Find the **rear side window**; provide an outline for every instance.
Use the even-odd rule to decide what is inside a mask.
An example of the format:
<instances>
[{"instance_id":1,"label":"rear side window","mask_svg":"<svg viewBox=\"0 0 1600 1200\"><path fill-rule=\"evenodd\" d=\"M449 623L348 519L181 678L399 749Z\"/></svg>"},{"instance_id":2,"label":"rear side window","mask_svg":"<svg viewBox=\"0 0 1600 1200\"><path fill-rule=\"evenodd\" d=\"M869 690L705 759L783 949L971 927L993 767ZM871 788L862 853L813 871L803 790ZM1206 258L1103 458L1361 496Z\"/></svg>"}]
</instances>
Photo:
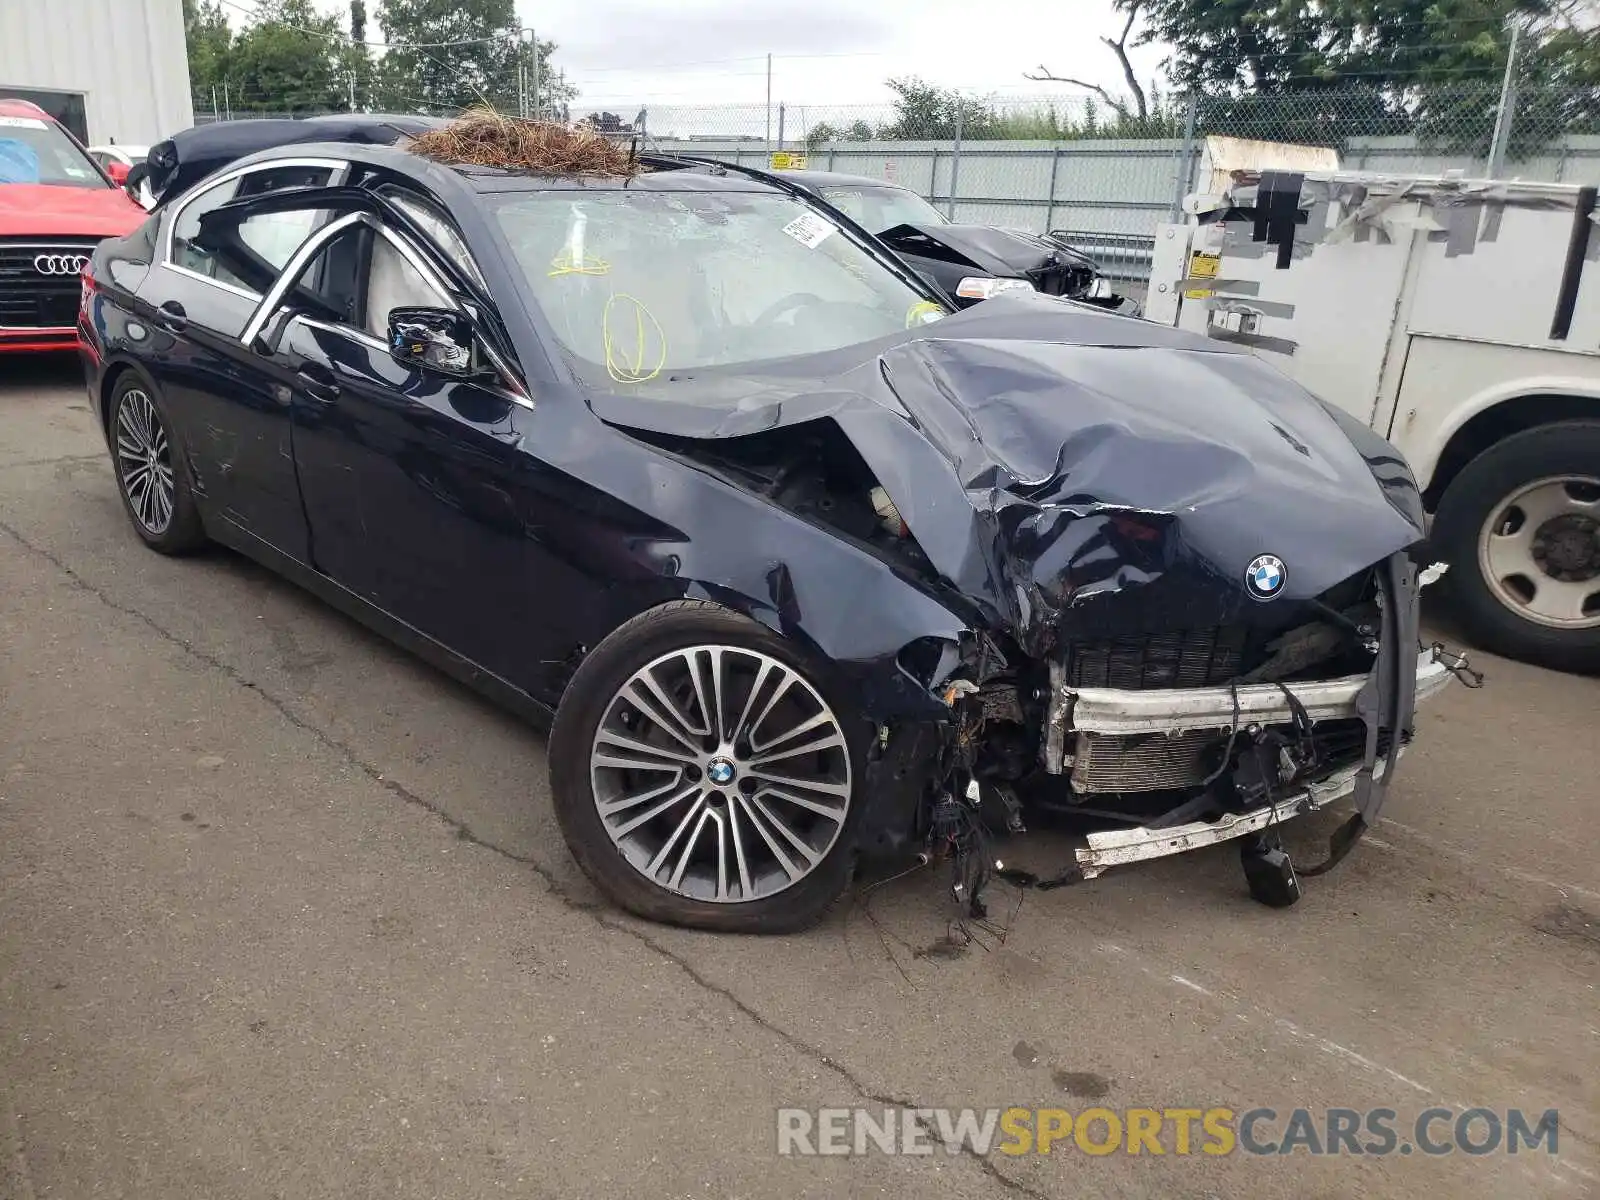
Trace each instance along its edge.
<instances>
[{"instance_id":1,"label":"rear side window","mask_svg":"<svg viewBox=\"0 0 1600 1200\"><path fill-rule=\"evenodd\" d=\"M286 188L326 186L334 173L331 167L287 167L266 169L217 184L184 203L173 224L171 263L184 270L254 292L253 288L228 270L210 251L194 243L204 215L236 199L263 195ZM311 233L327 219L329 210L308 208L253 216L239 225L240 240L273 267L282 268Z\"/></svg>"}]
</instances>

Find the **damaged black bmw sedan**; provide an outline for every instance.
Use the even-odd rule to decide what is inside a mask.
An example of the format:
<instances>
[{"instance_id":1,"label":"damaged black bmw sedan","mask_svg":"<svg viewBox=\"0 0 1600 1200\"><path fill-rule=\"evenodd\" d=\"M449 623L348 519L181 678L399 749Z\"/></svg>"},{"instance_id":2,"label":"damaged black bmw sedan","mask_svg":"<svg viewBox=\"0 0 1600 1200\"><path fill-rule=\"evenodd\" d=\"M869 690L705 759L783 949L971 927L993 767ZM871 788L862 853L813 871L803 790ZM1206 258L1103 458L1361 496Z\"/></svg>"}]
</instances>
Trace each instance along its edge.
<instances>
[{"instance_id":1,"label":"damaged black bmw sedan","mask_svg":"<svg viewBox=\"0 0 1600 1200\"><path fill-rule=\"evenodd\" d=\"M1330 861L1370 822L1412 729L1415 704L1460 666L1417 640L1419 496L1393 448L1236 348L1035 294L1009 295L958 313L847 216L762 173L657 158L619 175L577 178L434 161L399 145L296 144L243 158L161 205L137 234L101 244L85 274L80 339L124 503L137 536L163 554L219 541L260 561L522 713L552 722L549 777L561 831L583 869L614 902L649 918L722 930L778 931L813 923L873 855L949 858L967 906L996 866L988 835L1035 799L1099 820L1058 881L1239 836L1263 897L1293 898L1294 873L1269 839L1276 822L1347 797L1357 806Z\"/></svg>"}]
</instances>

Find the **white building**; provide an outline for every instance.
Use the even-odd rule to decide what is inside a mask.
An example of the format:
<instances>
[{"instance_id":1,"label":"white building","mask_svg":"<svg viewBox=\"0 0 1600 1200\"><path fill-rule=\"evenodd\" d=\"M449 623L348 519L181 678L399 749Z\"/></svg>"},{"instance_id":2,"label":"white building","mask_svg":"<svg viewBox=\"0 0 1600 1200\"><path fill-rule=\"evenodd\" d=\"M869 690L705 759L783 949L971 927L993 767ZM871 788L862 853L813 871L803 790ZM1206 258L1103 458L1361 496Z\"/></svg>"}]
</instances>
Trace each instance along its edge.
<instances>
[{"instance_id":1,"label":"white building","mask_svg":"<svg viewBox=\"0 0 1600 1200\"><path fill-rule=\"evenodd\" d=\"M87 144L149 145L194 124L181 0L0 0L0 96L28 99L46 109Z\"/></svg>"}]
</instances>

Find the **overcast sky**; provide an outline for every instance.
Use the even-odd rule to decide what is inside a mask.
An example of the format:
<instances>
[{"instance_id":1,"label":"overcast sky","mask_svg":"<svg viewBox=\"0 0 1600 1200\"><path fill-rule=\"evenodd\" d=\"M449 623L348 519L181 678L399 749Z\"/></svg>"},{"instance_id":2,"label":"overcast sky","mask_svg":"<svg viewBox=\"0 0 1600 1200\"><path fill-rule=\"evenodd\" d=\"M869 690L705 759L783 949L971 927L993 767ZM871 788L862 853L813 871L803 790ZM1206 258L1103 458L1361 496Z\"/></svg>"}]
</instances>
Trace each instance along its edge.
<instances>
[{"instance_id":1,"label":"overcast sky","mask_svg":"<svg viewBox=\"0 0 1600 1200\"><path fill-rule=\"evenodd\" d=\"M795 105L886 104L890 97L882 82L888 77L914 74L939 84L1006 96L1082 95L1081 89L1025 81L1021 74L1045 62L1055 73L1079 76L1121 92L1121 69L1099 35L1119 32L1120 22L1108 0L997 0L989 5L966 0L677 0L676 4L641 0L517 0L522 21L559 45L554 61L581 90L576 109L661 110L696 104L764 104L766 53L773 57L773 100ZM1143 82L1156 74L1162 54L1152 47L1136 53L1135 63ZM342 0L318 0L326 11L348 11ZM369 39L381 37L375 21Z\"/></svg>"}]
</instances>

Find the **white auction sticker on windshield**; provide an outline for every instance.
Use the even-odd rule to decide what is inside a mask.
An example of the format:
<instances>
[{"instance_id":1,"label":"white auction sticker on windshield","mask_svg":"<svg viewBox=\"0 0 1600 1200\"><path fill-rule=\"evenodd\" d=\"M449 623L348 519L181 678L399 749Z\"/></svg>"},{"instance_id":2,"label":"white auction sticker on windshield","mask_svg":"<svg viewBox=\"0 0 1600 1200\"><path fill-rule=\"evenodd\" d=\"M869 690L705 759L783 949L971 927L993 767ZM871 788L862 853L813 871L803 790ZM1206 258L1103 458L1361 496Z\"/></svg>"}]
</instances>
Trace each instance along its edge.
<instances>
[{"instance_id":1,"label":"white auction sticker on windshield","mask_svg":"<svg viewBox=\"0 0 1600 1200\"><path fill-rule=\"evenodd\" d=\"M0 127L23 128L44 130L48 127L44 121L35 118L0 116Z\"/></svg>"},{"instance_id":2,"label":"white auction sticker on windshield","mask_svg":"<svg viewBox=\"0 0 1600 1200\"><path fill-rule=\"evenodd\" d=\"M783 227L783 231L809 249L814 249L837 230L836 226L814 213L807 212L796 218Z\"/></svg>"}]
</instances>

